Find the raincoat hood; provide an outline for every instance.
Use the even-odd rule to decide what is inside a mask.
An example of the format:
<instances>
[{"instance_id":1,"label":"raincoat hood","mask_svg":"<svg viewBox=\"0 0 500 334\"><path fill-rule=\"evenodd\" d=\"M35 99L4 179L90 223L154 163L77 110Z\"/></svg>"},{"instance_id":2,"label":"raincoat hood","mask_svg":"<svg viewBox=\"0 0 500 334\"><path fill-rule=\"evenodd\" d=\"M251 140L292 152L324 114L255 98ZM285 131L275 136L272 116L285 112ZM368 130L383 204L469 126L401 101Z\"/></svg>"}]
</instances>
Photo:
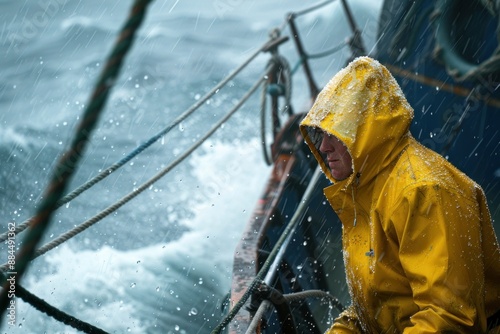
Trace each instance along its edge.
<instances>
[{"instance_id":1,"label":"raincoat hood","mask_svg":"<svg viewBox=\"0 0 500 334\"><path fill-rule=\"evenodd\" d=\"M359 177L359 182L365 183L370 181L377 173L391 162L400 153L395 149L401 139L408 133L413 116L413 110L407 101L396 81L387 69L377 61L368 57L358 57L342 70L336 74L320 93L310 111L301 123L300 128L303 137L318 161L325 174L334 183L338 182L332 175L319 149L321 139L316 130L318 128L336 137L346 145L353 161L353 175L348 179L352 181L355 174Z\"/></svg>"}]
</instances>

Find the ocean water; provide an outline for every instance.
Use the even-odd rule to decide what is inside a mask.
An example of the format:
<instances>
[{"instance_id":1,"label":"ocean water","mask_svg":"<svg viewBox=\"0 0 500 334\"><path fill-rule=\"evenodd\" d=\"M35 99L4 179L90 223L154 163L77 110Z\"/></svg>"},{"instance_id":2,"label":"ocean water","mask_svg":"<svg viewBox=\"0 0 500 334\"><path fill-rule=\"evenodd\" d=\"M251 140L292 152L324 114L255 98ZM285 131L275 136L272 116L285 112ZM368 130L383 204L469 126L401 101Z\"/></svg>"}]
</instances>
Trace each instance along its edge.
<instances>
[{"instance_id":1,"label":"ocean water","mask_svg":"<svg viewBox=\"0 0 500 334\"><path fill-rule=\"evenodd\" d=\"M234 248L263 188L270 170L262 158L259 128L259 97L259 92L192 155L153 186L114 213L59 247L32 262L21 283L25 288L68 313L112 333L209 333L222 317L221 303L229 290ZM34 214L57 158L68 146L100 72L133 1L105 0L0 0L0 193L1 233L6 231L8 222L21 223ZM307 7L302 1L157 0L151 5L134 45L128 56L85 154L69 188L75 188L118 160L168 125L266 41L271 28L281 25L286 13ZM232 107L263 71L270 56L262 55L237 78L208 101L195 114L115 173L57 211L42 243L90 218L138 187L183 153ZM316 52L328 49L344 40L349 30L339 5L335 3L298 21L307 49ZM2 319L1 333L74 333L78 332L50 318L17 299L16 324L12 326ZM374 44L379 2L357 0L350 3L369 48ZM312 67L320 87L344 64L349 51L345 49L332 59L315 62ZM309 103L304 79L297 73L294 78L293 105L296 109L306 108ZM293 63L298 59L290 41L279 49ZM7 259L7 249L4 243L0 248L2 263ZM22 243L23 234L16 236L17 245Z\"/></svg>"}]
</instances>

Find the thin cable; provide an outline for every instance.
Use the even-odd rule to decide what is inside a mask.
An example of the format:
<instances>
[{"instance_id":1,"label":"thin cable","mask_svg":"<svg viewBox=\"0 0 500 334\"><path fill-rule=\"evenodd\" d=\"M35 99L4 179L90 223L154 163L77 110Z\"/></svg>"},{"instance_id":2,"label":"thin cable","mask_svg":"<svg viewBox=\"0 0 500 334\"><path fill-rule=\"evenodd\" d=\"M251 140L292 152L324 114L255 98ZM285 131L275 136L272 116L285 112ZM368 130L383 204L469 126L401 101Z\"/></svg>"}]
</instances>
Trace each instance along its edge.
<instances>
[{"instance_id":1,"label":"thin cable","mask_svg":"<svg viewBox=\"0 0 500 334\"><path fill-rule=\"evenodd\" d=\"M321 8L332 3L336 1L337 0L329 0L322 2L312 6L300 11L294 12L293 14L295 17L304 15Z\"/></svg>"},{"instance_id":2,"label":"thin cable","mask_svg":"<svg viewBox=\"0 0 500 334\"><path fill-rule=\"evenodd\" d=\"M276 29L280 32L281 32L285 29L289 22L292 18L304 15L321 8L336 1L337 0L328 0L323 2L304 9L300 11L294 12L287 14L285 19L283 23Z\"/></svg>"},{"instance_id":3,"label":"thin cable","mask_svg":"<svg viewBox=\"0 0 500 334\"><path fill-rule=\"evenodd\" d=\"M350 44L347 42L343 42L338 45L322 52L320 52L313 54L308 54L307 57L309 59L313 59L325 57L337 52L348 45Z\"/></svg>"}]
</instances>

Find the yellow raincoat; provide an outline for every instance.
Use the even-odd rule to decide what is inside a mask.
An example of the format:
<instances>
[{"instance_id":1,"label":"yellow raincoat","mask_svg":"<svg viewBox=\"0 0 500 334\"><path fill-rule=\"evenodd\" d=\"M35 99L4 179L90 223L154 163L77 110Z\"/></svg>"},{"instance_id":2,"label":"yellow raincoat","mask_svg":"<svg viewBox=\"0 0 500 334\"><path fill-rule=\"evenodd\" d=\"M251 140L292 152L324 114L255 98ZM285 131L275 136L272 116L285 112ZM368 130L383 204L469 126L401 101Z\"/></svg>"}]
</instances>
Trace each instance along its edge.
<instances>
[{"instance_id":1,"label":"yellow raincoat","mask_svg":"<svg viewBox=\"0 0 500 334\"><path fill-rule=\"evenodd\" d=\"M359 57L336 75L321 92L312 108L301 124L301 132L324 172L334 184L324 189L325 195L342 222L344 259L352 304L336 321L328 333L486 333L486 318L500 309L500 253L484 194L480 187L439 155L419 144L409 132L413 111L395 80L384 66L369 57ZM339 181L334 179L319 150L320 140L317 128L334 135L346 145L353 161L353 173L347 180Z\"/></svg>"}]
</instances>

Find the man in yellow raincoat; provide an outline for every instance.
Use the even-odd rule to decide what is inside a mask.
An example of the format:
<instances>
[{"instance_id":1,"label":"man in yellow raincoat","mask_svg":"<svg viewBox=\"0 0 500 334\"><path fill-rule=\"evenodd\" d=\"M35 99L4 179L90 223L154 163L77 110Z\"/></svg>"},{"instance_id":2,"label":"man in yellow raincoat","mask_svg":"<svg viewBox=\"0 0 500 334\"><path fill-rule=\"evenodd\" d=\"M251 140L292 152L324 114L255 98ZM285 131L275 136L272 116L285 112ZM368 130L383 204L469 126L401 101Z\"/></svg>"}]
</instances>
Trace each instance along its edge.
<instances>
[{"instance_id":1,"label":"man in yellow raincoat","mask_svg":"<svg viewBox=\"0 0 500 334\"><path fill-rule=\"evenodd\" d=\"M334 77L323 90L300 126L302 134L325 174L334 184L324 189L324 194L342 222L344 261L352 304L335 321L328 333L487 333L487 320L500 310L500 256L499 247L483 191L479 186L438 154L424 147L413 138L409 130L413 116L413 112L396 81L383 65L367 56L356 59Z\"/></svg>"}]
</instances>

